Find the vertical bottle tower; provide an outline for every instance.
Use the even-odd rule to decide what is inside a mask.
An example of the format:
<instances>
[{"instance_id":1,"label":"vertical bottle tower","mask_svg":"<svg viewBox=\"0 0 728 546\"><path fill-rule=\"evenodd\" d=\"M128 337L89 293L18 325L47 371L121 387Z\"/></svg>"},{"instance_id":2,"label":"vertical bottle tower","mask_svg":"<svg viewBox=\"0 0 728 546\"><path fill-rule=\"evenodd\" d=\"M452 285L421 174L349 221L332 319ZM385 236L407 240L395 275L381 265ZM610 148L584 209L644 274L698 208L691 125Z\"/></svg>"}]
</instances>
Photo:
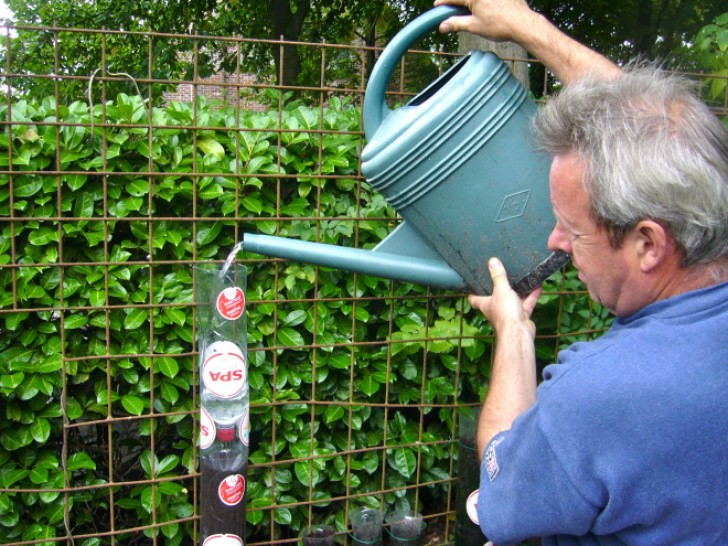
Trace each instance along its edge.
<instances>
[{"instance_id":1,"label":"vertical bottle tower","mask_svg":"<svg viewBox=\"0 0 728 546\"><path fill-rule=\"evenodd\" d=\"M200 393L201 535L200 543L204 546L244 546L246 524L246 482L249 447L249 389L248 385L245 302L246 274L244 267L229 260L224 267L202 266L195 268L195 284L197 300Z\"/></svg>"}]
</instances>

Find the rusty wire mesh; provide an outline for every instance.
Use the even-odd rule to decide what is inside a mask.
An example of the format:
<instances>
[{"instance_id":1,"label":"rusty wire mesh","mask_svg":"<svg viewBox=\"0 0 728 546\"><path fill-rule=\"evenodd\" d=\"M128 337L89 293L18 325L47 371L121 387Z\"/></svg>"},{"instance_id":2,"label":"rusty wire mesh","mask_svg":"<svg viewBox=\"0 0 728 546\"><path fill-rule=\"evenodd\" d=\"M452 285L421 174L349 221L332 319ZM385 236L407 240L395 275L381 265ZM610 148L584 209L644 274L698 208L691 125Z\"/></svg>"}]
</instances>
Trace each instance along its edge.
<instances>
[{"instance_id":1,"label":"rusty wire mesh","mask_svg":"<svg viewBox=\"0 0 728 546\"><path fill-rule=\"evenodd\" d=\"M233 181L233 207L226 213L201 215L206 201L199 189L209 177L221 176L194 158L190 170L160 169L151 153L146 167L128 172L110 166L114 132L125 129L139 132L152 150L157 135L181 126L158 124L150 114L141 122L110 122L107 106L120 87L133 82L150 111L158 85L175 86L163 99L196 102L203 95L223 101L237 113L233 127L209 126L199 117L181 128L191 133L195 148L207 136L231 131L238 156L242 142L240 135L259 130L245 125L244 111L271 111L275 106L257 101L257 92L268 90L305 92L320 115L335 95L362 105L368 49L360 47L300 43L321 53L320 85L303 88L282 88L272 81L237 72L210 79L158 79L154 77L154 43L195 40L191 63L208 38L148 33L129 33L81 29L23 29L54 40L53 57L46 60L48 73L27 73L9 54L0 74L5 88L5 114L0 123L9 143L0 176L6 182L0 200L3 257L0 268L6 293L0 311L0 338L15 339L38 316L49 333L45 359L57 353L61 364L40 386L50 407L57 403L62 411L46 417L52 433L34 442L56 452L63 483L17 481L0 488L0 511L10 502L44 503L43 495L54 495L61 508L50 535L13 537L12 544L167 544L165 534L152 532L175 525L198 531L199 456L193 448L186 468L181 464L174 474L158 476L153 469L176 451L160 431L165 422L188 434L190 445L196 446L198 424L196 322L176 324L188 332L172 347L158 326L178 312L194 314L196 294L168 298L160 279L171 278L203 261L223 262L243 231L266 223L276 234L303 223L311 224L317 241L328 222L351 228L349 243L359 245L362 224L388 233L398 220L390 214L362 215L371 194L359 172L314 172L313 207L294 215L285 212L296 172L283 170L284 157L263 172L246 172L239 161L224 177ZM267 306L273 331L249 346L251 359L271 369L264 381L272 394L268 401L253 401L253 416L266 414L266 423L253 421L253 442L265 427L272 446L289 441L279 430L282 416L295 405L302 432L314 444L320 412L341 415L349 436L348 446L333 453L344 465L345 487L326 501L346 514L360 499L408 492L423 509L433 543L451 542L456 506L457 408L463 401L453 394L435 402L426 398L428 370L439 342L452 344L451 384L460 386L466 339L483 340L486 350L478 356L485 385L491 338L487 325L455 317L460 331L444 334L434 326L444 309L467 314L464 297L386 281L370 283L353 273L337 278L347 290L327 293L323 272L311 267L311 287L302 297L286 295L286 282L291 282L290 263L246 254L240 258L249 268L248 307ZM279 518L282 509L302 507L310 520L319 514L315 484L310 483L305 498L276 497L285 473L300 462L312 469L320 458L331 464L332 454L296 456L273 447L266 458L252 459L249 472L273 492L270 505L252 507L262 513L252 544L296 542ZM589 303L584 289L564 275L548 288L545 298L554 303L539 342L543 354L556 354L560 345L599 333L607 323L605 312ZM64 160L57 146L55 161L42 168L26 168L16 155L30 128L37 134L46 129L60 141L65 130L101 131L99 163L85 169ZM64 35L104 42L123 39L148 43L149 73L128 74L112 64L111 47L104 47L99 70L79 75L63 53ZM60 111L39 121L16 116L19 84L52 81L56 106L78 101L101 110L101 121L60 121ZM404 404L388 394L397 380L391 363L398 344L416 344L410 359L420 370L419 396ZM359 355L379 352L384 355L380 394L368 398L357 391ZM295 386L297 398L279 398L278 392L292 387L280 373L282 360L292 351L302 352L311 367L311 381ZM99 208L85 209L67 201L69 178L93 176L102 182ZM256 216L241 207L246 181L255 178L275 196L275 213ZM388 480L388 453L401 447L412 448L418 460L410 482L398 485ZM335 352L349 379L339 396L316 391L324 359ZM334 216L322 211L321 180L350 187L353 201L350 212ZM189 208L183 213L157 215L156 209L165 210L159 190L168 180L189 184ZM190 372L190 389L178 393L181 403L166 405L159 387L168 379L161 371L172 365ZM300 337L301 344L280 337L282 318L303 307L309 309L313 335ZM141 371L146 394L140 413L120 405L117 395L127 389L125 375L131 367ZM0 410L16 429L35 426L22 400L12 395L8 378ZM179 485L193 510L160 521L162 492L170 483ZM363 407L370 419L381 419L382 442L355 446L350 438ZM360 60L359 77L342 82L328 77L326 59L343 53ZM111 190L128 183L140 184L140 209L122 215L115 211ZM321 306L344 309L350 323L348 339L316 335L328 327ZM146 330L144 350L131 351L115 337L133 313ZM71 411L69 403L81 381L79 368L100 376L86 405L94 411ZM381 464L376 487L358 488L351 469L372 453ZM417 335L397 338L396 308L419 309L424 327ZM432 447L443 450L448 461L446 477L421 476L423 450ZM419 429L414 440L388 436L390 422L399 410L410 412ZM130 259L117 253L119 225L123 232L147 232L147 245ZM73 302L78 286L67 281L90 272L98 276L103 290L79 305ZM146 521L128 517L126 501L145 486L151 486ZM453 414L448 436L428 440L425 432L435 410ZM24 177L32 177L48 190L32 216L27 213ZM227 237L214 251L197 249L203 231L220 224ZM96 233L99 251L93 260L68 235L80 232ZM29 251L41 241L26 236L31 224L53 243L41 258L28 259ZM335 130L319 124L304 131L319 136L353 135L363 145L360 129ZM124 286L148 285L140 300L119 292L116 274L123 270ZM51 300L32 296L32 287L45 273L56 281L46 288ZM374 308L385 318L374 335L361 327ZM304 132L279 126L267 129L281 150L287 134ZM403 63L394 100L411 96ZM173 226L183 226L188 239L159 244ZM20 447L6 443L3 461L9 472L23 471L20 465L6 466ZM106 505L84 507L93 523L81 527L76 520L82 502ZM137 472L143 452L150 454L151 477ZM78 83L91 94L67 97L67 86ZM74 473L79 449L93 461ZM263 273L271 280L269 292L255 291ZM228 47L239 50L248 40L227 38ZM94 337L77 336L77 322L92 332ZM6 29L7 51L17 29ZM1 373L10 379L14 372L6 366ZM269 42L283 52L285 42ZM35 374L27 367L23 381ZM193 543L187 534L181 543Z\"/></svg>"}]
</instances>

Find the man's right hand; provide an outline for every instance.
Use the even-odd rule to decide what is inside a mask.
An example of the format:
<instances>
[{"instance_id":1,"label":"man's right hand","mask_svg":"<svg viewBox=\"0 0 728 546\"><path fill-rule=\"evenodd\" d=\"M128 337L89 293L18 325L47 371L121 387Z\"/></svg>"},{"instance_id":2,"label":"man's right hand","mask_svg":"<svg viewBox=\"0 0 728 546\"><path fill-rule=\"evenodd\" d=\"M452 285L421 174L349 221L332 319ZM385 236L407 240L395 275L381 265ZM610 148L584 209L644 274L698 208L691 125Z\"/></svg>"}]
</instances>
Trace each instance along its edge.
<instances>
[{"instance_id":1,"label":"man's right hand","mask_svg":"<svg viewBox=\"0 0 728 546\"><path fill-rule=\"evenodd\" d=\"M543 16L531 10L524 0L435 0L435 5L456 5L465 6L471 11L471 15L451 17L441 23L439 28L442 33L464 31L480 35L490 40L499 41L509 40L518 43L544 64L563 84L567 85L588 75L601 79L611 79L619 76L621 69L605 57L573 39L562 32Z\"/></svg>"},{"instance_id":2,"label":"man's right hand","mask_svg":"<svg viewBox=\"0 0 728 546\"><path fill-rule=\"evenodd\" d=\"M518 295L511 287L503 264L496 258L491 258L488 263L489 269L493 284L493 291L491 296L485 296L469 295L469 301L472 307L480 310L494 327L495 331L499 334L503 332L507 326L520 323L526 328L533 340L535 336L536 327L530 318L541 292L541 286L522 299Z\"/></svg>"},{"instance_id":3,"label":"man's right hand","mask_svg":"<svg viewBox=\"0 0 728 546\"><path fill-rule=\"evenodd\" d=\"M469 300L472 306L481 310L491 322L497 336L488 392L479 421L477 440L478 449L481 457L488 442L498 433L510 428L514 419L532 405L536 399L536 365L534 341L536 329L530 317L542 289L538 288L523 299L511 288L502 261L492 257L488 263L489 270L493 283L493 291L491 296L470 296Z\"/></svg>"},{"instance_id":4,"label":"man's right hand","mask_svg":"<svg viewBox=\"0 0 728 546\"><path fill-rule=\"evenodd\" d=\"M538 15L530 9L524 0L435 0L435 6L444 5L458 5L467 7L473 15L458 16L452 17L441 23L439 30L443 33L457 32L464 31L480 35L494 41L504 41L508 40L518 42L523 30L533 26L533 18Z\"/></svg>"}]
</instances>

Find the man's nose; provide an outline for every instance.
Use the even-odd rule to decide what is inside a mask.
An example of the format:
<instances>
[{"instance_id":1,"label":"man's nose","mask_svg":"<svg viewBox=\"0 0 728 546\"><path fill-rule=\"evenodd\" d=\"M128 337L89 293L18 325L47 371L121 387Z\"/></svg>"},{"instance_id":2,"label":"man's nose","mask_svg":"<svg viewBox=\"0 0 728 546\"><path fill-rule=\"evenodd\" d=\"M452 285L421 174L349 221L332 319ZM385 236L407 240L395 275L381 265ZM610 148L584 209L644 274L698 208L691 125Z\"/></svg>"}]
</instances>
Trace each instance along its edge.
<instances>
[{"instance_id":1,"label":"man's nose","mask_svg":"<svg viewBox=\"0 0 728 546\"><path fill-rule=\"evenodd\" d=\"M557 222L548 238L547 244L549 251L555 251L559 250L571 255L571 246L569 237L558 222Z\"/></svg>"}]
</instances>

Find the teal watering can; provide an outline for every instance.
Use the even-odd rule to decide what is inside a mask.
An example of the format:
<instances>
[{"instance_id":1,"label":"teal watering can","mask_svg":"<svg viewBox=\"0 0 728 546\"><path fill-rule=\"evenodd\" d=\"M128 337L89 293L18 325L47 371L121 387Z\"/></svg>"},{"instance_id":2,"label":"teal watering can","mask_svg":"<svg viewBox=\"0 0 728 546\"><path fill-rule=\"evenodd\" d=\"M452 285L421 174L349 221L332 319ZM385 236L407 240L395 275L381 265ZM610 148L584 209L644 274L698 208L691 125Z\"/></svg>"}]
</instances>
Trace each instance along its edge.
<instances>
[{"instance_id":1,"label":"teal watering can","mask_svg":"<svg viewBox=\"0 0 728 546\"><path fill-rule=\"evenodd\" d=\"M366 89L363 110L364 132L368 142L362 153L362 173L405 220L371 251L264 235L244 234L243 245L246 251L412 283L488 295L493 289L486 262L492 255L502 259L514 289L523 296L568 262L567 254L547 251L547 238L555 223L550 203L548 181L549 159L531 148L528 138L529 123L537 108L522 85L513 76L505 64L492 52L472 51L404 106L393 110L386 105L385 92L396 65L416 40L452 15L469 13L461 7L443 6L432 9L406 26L384 49L373 70Z\"/></svg>"}]
</instances>

